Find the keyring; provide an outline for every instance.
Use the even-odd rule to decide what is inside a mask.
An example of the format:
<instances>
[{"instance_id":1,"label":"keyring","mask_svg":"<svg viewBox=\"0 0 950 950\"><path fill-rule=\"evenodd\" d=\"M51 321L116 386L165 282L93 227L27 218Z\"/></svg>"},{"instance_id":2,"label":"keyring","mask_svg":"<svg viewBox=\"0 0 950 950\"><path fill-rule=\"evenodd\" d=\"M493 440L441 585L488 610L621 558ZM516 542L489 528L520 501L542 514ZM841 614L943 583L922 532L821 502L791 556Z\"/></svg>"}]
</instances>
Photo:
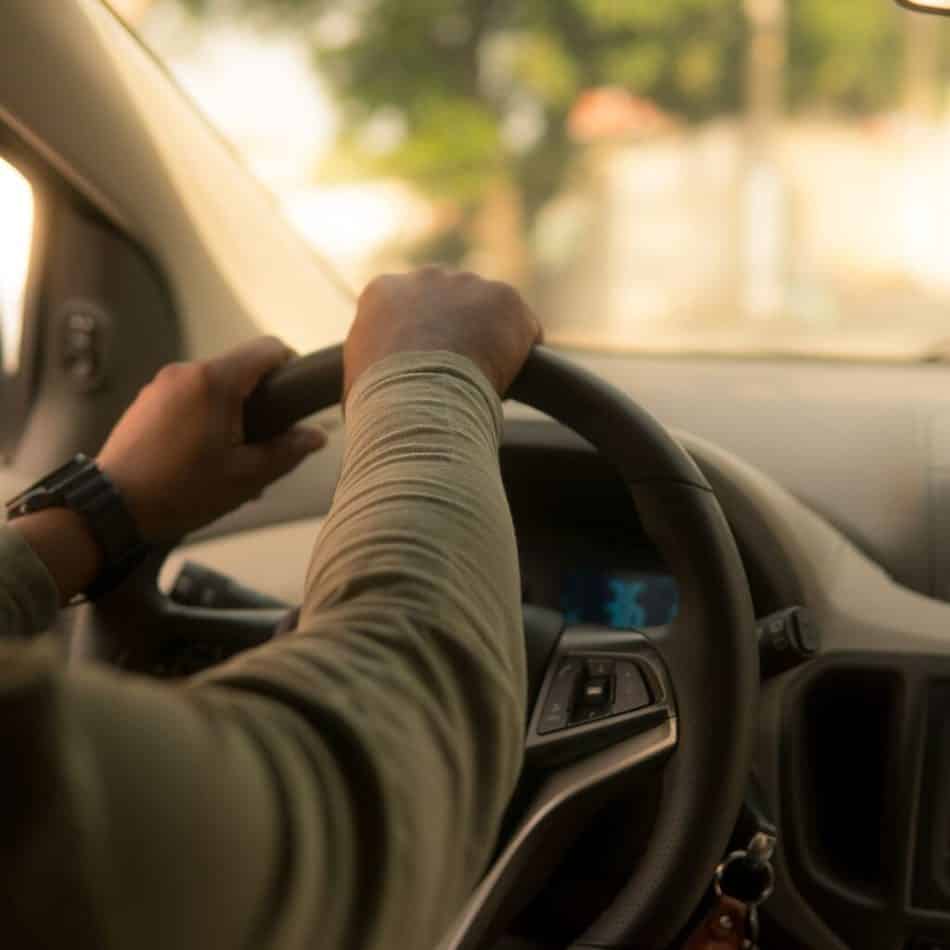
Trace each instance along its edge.
<instances>
[{"instance_id":1,"label":"keyring","mask_svg":"<svg viewBox=\"0 0 950 950\"><path fill-rule=\"evenodd\" d=\"M756 907L768 899L774 891L775 883L775 872L770 862L765 861L755 866L765 871L765 884L756 900L748 900L736 897L735 899L741 900L750 907ZM734 863L747 860L749 856L747 851L740 850L731 853L716 868L714 879L714 889L717 897L722 897L724 893L722 886L723 877L728 868Z\"/></svg>"}]
</instances>

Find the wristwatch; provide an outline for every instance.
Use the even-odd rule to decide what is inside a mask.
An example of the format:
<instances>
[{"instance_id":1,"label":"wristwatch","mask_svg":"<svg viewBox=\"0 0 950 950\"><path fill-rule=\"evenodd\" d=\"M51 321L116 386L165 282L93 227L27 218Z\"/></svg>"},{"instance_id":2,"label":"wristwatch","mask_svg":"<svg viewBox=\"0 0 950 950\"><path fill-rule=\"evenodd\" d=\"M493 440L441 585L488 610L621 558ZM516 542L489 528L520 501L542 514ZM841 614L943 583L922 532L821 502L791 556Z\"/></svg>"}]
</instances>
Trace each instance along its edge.
<instances>
[{"instance_id":1,"label":"wristwatch","mask_svg":"<svg viewBox=\"0 0 950 950\"><path fill-rule=\"evenodd\" d=\"M103 553L104 561L103 567L96 579L84 592L87 599L94 600L118 586L144 559L150 548L142 538L135 522L115 485L93 460L78 453L71 461L47 475L32 486L6 503L7 520L11 521L28 514L51 508L66 508L80 515Z\"/></svg>"}]
</instances>

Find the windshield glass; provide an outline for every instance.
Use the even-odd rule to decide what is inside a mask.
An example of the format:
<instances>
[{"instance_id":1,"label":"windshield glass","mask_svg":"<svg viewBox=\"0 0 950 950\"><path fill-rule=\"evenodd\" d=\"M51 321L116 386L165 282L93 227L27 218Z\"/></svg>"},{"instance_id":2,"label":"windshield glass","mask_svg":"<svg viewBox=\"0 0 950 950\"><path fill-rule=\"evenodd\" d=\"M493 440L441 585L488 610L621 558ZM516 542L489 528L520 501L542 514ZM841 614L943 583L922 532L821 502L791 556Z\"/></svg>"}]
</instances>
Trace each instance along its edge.
<instances>
[{"instance_id":1,"label":"windshield glass","mask_svg":"<svg viewBox=\"0 0 950 950\"><path fill-rule=\"evenodd\" d=\"M346 281L356 287L376 273L436 260L515 282L538 310L551 343L629 351L714 352L880 358L943 358L950 348L950 19L911 14L887 0L294 0L112 0L123 15L279 200L288 217Z\"/></svg>"}]
</instances>

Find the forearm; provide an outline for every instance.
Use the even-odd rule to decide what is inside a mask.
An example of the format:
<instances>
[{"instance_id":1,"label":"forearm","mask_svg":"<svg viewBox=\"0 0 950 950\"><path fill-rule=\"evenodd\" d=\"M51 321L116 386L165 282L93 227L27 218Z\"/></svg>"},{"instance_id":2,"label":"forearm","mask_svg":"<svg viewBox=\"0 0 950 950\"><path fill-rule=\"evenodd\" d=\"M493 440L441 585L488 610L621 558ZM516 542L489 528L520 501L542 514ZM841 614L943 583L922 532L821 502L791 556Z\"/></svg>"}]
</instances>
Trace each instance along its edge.
<instances>
[{"instance_id":1,"label":"forearm","mask_svg":"<svg viewBox=\"0 0 950 950\"><path fill-rule=\"evenodd\" d=\"M208 678L281 699L334 736L335 774L359 806L354 824L333 820L318 833L337 852L345 840L355 840L354 868L374 867L383 883L372 895L346 892L347 875L341 873L332 892L320 896L330 904L353 904L372 917L375 935L366 945L395 945L404 934L405 947L432 946L485 867L520 766L524 712L524 665L516 546L497 462L501 403L468 361L435 353L427 357L404 357L373 370L358 384L347 405L348 442L340 484L313 559L297 634L247 657ZM362 763L357 776L344 764ZM346 815L345 803L327 813ZM351 886L366 892L366 884L354 879Z\"/></svg>"},{"instance_id":2,"label":"forearm","mask_svg":"<svg viewBox=\"0 0 950 950\"><path fill-rule=\"evenodd\" d=\"M10 529L18 533L30 546L47 570L58 592L60 605L64 605L90 585L98 574L102 560L102 552L79 514L65 508L52 508L20 517L10 524Z\"/></svg>"}]
</instances>

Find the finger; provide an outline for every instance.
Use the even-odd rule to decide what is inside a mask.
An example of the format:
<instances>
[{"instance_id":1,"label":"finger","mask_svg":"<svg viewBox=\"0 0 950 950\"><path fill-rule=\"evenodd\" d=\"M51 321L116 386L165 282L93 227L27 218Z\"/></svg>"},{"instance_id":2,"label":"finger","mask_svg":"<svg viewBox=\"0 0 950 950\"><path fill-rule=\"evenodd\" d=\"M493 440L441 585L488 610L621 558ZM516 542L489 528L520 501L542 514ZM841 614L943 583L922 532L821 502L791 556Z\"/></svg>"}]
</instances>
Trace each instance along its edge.
<instances>
[{"instance_id":1,"label":"finger","mask_svg":"<svg viewBox=\"0 0 950 950\"><path fill-rule=\"evenodd\" d=\"M543 325L532 307L525 305L526 311L534 327L534 335L533 344L542 344L544 341L544 330Z\"/></svg>"},{"instance_id":2,"label":"finger","mask_svg":"<svg viewBox=\"0 0 950 950\"><path fill-rule=\"evenodd\" d=\"M264 336L246 342L226 353L212 360L207 363L217 379L221 381L227 392L241 402L251 393L264 376L282 366L296 356L295 352L275 336Z\"/></svg>"},{"instance_id":3,"label":"finger","mask_svg":"<svg viewBox=\"0 0 950 950\"><path fill-rule=\"evenodd\" d=\"M326 433L317 427L296 426L281 435L262 443L240 446L235 449L237 465L243 478L247 479L251 489L256 493L274 481L290 472L310 455L324 446L327 441Z\"/></svg>"},{"instance_id":4,"label":"finger","mask_svg":"<svg viewBox=\"0 0 950 950\"><path fill-rule=\"evenodd\" d=\"M440 280L451 276L454 272L440 264L434 263L429 263L418 268L415 272L413 276L427 280Z\"/></svg>"}]
</instances>

